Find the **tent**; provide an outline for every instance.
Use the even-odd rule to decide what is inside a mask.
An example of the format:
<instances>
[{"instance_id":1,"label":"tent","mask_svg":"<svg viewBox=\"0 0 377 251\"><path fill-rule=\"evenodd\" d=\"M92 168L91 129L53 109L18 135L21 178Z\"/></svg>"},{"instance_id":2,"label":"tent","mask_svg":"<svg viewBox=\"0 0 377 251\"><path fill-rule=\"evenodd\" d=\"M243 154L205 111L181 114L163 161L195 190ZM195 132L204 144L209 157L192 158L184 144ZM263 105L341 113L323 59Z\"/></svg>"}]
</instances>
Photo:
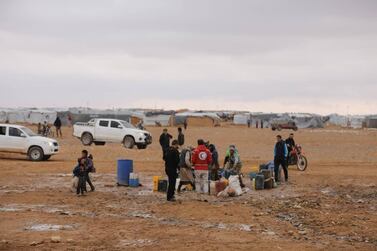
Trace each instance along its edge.
<instances>
[{"instance_id":1,"label":"tent","mask_svg":"<svg viewBox=\"0 0 377 251\"><path fill-rule=\"evenodd\" d=\"M328 123L334 125L340 126L342 127L361 128L363 123L366 119L366 117L362 115L353 115L347 116L335 114L332 114L328 116L329 118Z\"/></svg>"},{"instance_id":2,"label":"tent","mask_svg":"<svg viewBox=\"0 0 377 251\"><path fill-rule=\"evenodd\" d=\"M377 128L377 116L369 116L365 118L365 124L366 128Z\"/></svg>"},{"instance_id":3,"label":"tent","mask_svg":"<svg viewBox=\"0 0 377 251\"><path fill-rule=\"evenodd\" d=\"M157 124L157 123L161 125L162 126L168 126L170 125L170 121L171 115L156 115L152 116L144 116L143 120L144 124L144 125L153 126Z\"/></svg>"},{"instance_id":4,"label":"tent","mask_svg":"<svg viewBox=\"0 0 377 251\"><path fill-rule=\"evenodd\" d=\"M186 112L182 113L178 113L174 115L174 124L177 125L181 125L186 121L189 127L190 126L202 126L207 127L216 126L220 125L220 121L221 121L220 117L215 113L205 112Z\"/></svg>"},{"instance_id":5,"label":"tent","mask_svg":"<svg viewBox=\"0 0 377 251\"><path fill-rule=\"evenodd\" d=\"M250 114L236 114L235 116L234 114L233 123L236 125L247 125L247 123L250 118Z\"/></svg>"},{"instance_id":6,"label":"tent","mask_svg":"<svg viewBox=\"0 0 377 251\"><path fill-rule=\"evenodd\" d=\"M0 123L5 123L7 120L7 112L5 110L1 110L0 113Z\"/></svg>"},{"instance_id":7,"label":"tent","mask_svg":"<svg viewBox=\"0 0 377 251\"><path fill-rule=\"evenodd\" d=\"M7 113L7 119L9 123L26 123L26 119L28 114L29 113L23 110L9 110Z\"/></svg>"},{"instance_id":8,"label":"tent","mask_svg":"<svg viewBox=\"0 0 377 251\"><path fill-rule=\"evenodd\" d=\"M48 124L53 124L57 116L57 112L56 111L46 110L29 110L31 111L27 111L27 114L25 120L28 123L33 124L44 123L46 120Z\"/></svg>"}]
</instances>

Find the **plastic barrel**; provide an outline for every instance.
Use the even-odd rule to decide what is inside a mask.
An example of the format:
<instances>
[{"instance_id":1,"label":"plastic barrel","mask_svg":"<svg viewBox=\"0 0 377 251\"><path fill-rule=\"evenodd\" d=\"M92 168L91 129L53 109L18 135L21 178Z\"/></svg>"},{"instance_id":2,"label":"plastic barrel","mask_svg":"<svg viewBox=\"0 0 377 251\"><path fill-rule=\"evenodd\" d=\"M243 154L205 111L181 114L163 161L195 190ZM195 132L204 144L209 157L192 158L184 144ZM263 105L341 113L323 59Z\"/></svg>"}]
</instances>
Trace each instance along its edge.
<instances>
[{"instance_id":1,"label":"plastic barrel","mask_svg":"<svg viewBox=\"0 0 377 251\"><path fill-rule=\"evenodd\" d=\"M117 181L118 185L130 186L129 185L129 181L130 173L134 172L133 171L133 161L131 160L123 159L119 159L117 162Z\"/></svg>"}]
</instances>

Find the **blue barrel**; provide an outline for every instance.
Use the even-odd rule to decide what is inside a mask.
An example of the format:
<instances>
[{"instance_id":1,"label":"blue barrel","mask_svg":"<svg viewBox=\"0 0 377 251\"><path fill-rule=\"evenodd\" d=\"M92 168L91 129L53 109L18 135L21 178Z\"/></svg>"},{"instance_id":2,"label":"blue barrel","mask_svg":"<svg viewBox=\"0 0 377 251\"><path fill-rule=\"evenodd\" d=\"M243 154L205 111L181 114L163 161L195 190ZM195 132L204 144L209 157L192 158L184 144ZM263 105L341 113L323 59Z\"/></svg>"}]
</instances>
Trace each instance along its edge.
<instances>
[{"instance_id":1,"label":"blue barrel","mask_svg":"<svg viewBox=\"0 0 377 251\"><path fill-rule=\"evenodd\" d=\"M133 171L133 162L132 160L120 159L117 162L117 181L118 185L130 186L129 185L129 181L130 173L134 172Z\"/></svg>"}]
</instances>

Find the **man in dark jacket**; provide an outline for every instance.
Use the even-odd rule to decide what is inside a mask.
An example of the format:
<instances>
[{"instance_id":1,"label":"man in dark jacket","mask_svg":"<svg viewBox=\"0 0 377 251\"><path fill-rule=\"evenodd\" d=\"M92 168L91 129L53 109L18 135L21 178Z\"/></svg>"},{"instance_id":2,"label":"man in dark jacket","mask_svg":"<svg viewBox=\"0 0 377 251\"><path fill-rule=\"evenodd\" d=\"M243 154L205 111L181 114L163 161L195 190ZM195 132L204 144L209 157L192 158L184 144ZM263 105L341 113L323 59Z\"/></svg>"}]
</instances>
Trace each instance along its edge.
<instances>
[{"instance_id":1,"label":"man in dark jacket","mask_svg":"<svg viewBox=\"0 0 377 251\"><path fill-rule=\"evenodd\" d=\"M294 134L292 133L288 136L290 137L286 139L285 142L287 146L288 150L288 154L289 153L292 151L296 144L295 143L294 138Z\"/></svg>"},{"instance_id":2,"label":"man in dark jacket","mask_svg":"<svg viewBox=\"0 0 377 251\"><path fill-rule=\"evenodd\" d=\"M215 181L219 180L219 177L218 173L219 169L219 157L218 152L214 144L210 144L208 148L210 151L212 155L212 161L209 166L210 174L210 180Z\"/></svg>"},{"instance_id":3,"label":"man in dark jacket","mask_svg":"<svg viewBox=\"0 0 377 251\"><path fill-rule=\"evenodd\" d=\"M56 135L58 139L59 135L60 135L61 139L62 137L62 133L61 129L62 123L59 117L57 117L54 123L54 125L56 129Z\"/></svg>"},{"instance_id":4,"label":"man in dark jacket","mask_svg":"<svg viewBox=\"0 0 377 251\"><path fill-rule=\"evenodd\" d=\"M276 182L280 182L279 177L279 169L280 165L281 165L284 171L285 181L288 181L288 174L287 165L286 159L288 155L288 152L287 147L285 143L282 139L281 135L278 135L277 138L277 142L274 149L274 164L275 180Z\"/></svg>"},{"instance_id":5,"label":"man in dark jacket","mask_svg":"<svg viewBox=\"0 0 377 251\"><path fill-rule=\"evenodd\" d=\"M167 199L169 201L175 201L174 192L175 194L176 181L178 174L180 158L180 154L178 150L179 146L177 140L173 140L172 145L171 147L166 150L166 154L164 155L165 165L165 171L168 177L169 183L168 182Z\"/></svg>"},{"instance_id":6,"label":"man in dark jacket","mask_svg":"<svg viewBox=\"0 0 377 251\"><path fill-rule=\"evenodd\" d=\"M185 142L185 137L183 133L182 134L182 129L180 126L178 129L178 143L181 148L184 144Z\"/></svg>"},{"instance_id":7,"label":"man in dark jacket","mask_svg":"<svg viewBox=\"0 0 377 251\"><path fill-rule=\"evenodd\" d=\"M164 129L163 132L160 137L159 142L161 146L163 154L163 160L165 155L166 151L169 149L170 143L171 138L172 140L172 135L169 134L167 129Z\"/></svg>"}]
</instances>

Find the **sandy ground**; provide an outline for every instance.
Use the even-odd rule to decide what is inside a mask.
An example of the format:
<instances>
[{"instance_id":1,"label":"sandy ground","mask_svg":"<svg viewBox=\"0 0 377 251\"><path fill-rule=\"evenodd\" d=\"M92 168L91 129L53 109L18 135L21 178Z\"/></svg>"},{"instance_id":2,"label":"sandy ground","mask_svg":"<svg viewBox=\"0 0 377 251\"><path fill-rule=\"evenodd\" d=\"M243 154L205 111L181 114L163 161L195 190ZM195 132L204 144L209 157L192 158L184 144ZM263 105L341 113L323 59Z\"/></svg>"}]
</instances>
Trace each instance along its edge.
<instances>
[{"instance_id":1,"label":"sandy ground","mask_svg":"<svg viewBox=\"0 0 377 251\"><path fill-rule=\"evenodd\" d=\"M163 164L157 139L162 128L149 128L154 137L154 143L146 150L128 150L117 144L109 144L102 146L83 147L80 141L72 137L72 128L64 128L64 139L60 140L61 152L46 162L35 163L26 160L25 156L13 154L0 154L0 250L130 250L134 249L149 250L235 250L239 249L308 250L377 250L377 170L376 131L346 130L302 130L296 133L296 141L302 144L309 161L309 166L306 172L300 172L290 166L290 184L283 184L274 190L253 191L236 198L218 198L211 196L199 196L193 192L185 192L178 196L179 202L169 204L165 200L165 194L152 192L152 176L163 174ZM222 159L227 145L237 144L243 161L245 174L253 166L270 160L276 133L267 129L261 130L230 126L215 128L191 128L185 133L188 143L194 145L195 139L204 137L217 145ZM84 197L77 197L68 190L71 184L71 171L80 152L84 147L94 155L97 172L94 176L96 191ZM134 170L140 174L143 187L129 188L115 186L116 180L116 161L119 157L134 159ZM289 132L284 130L283 135L287 136ZM175 134L177 129L169 128Z\"/></svg>"}]
</instances>

